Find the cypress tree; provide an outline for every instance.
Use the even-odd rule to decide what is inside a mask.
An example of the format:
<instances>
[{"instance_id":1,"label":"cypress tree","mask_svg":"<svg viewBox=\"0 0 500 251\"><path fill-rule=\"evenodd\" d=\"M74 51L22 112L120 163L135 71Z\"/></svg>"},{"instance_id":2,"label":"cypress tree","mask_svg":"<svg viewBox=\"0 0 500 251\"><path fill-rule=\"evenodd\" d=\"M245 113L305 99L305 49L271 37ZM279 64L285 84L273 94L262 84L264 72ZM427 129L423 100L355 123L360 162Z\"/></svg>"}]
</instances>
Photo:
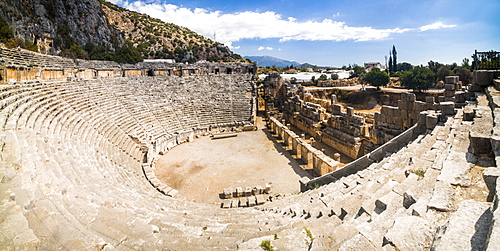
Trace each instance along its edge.
<instances>
[{"instance_id":1,"label":"cypress tree","mask_svg":"<svg viewBox=\"0 0 500 251\"><path fill-rule=\"evenodd\" d=\"M389 67L388 65L389 69L389 73L392 73L394 69L393 68L393 61L391 53L390 52L389 63Z\"/></svg>"},{"instance_id":2,"label":"cypress tree","mask_svg":"<svg viewBox=\"0 0 500 251\"><path fill-rule=\"evenodd\" d=\"M397 52L395 47L393 44L392 54L393 64L392 62L393 70L395 73L398 69L397 68Z\"/></svg>"}]
</instances>

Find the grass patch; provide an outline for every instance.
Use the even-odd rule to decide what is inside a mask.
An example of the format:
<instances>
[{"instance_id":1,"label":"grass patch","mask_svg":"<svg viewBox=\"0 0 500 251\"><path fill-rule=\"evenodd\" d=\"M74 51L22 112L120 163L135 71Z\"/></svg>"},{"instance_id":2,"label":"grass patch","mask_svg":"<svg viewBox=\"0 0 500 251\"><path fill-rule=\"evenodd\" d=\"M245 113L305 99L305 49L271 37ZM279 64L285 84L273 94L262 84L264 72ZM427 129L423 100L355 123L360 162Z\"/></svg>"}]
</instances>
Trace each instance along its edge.
<instances>
[{"instance_id":1,"label":"grass patch","mask_svg":"<svg viewBox=\"0 0 500 251\"><path fill-rule=\"evenodd\" d=\"M309 238L311 242L313 242L315 238L313 236L311 231L306 227L304 227L304 229L306 233L306 234Z\"/></svg>"},{"instance_id":2,"label":"grass patch","mask_svg":"<svg viewBox=\"0 0 500 251\"><path fill-rule=\"evenodd\" d=\"M316 184L312 184L308 186L309 190L312 190L320 188L322 186L320 184L314 183Z\"/></svg>"},{"instance_id":3,"label":"grass patch","mask_svg":"<svg viewBox=\"0 0 500 251\"><path fill-rule=\"evenodd\" d=\"M271 241L269 240L263 240L260 245L261 248L266 251L274 251L274 249L272 245L271 246Z\"/></svg>"},{"instance_id":4,"label":"grass patch","mask_svg":"<svg viewBox=\"0 0 500 251\"><path fill-rule=\"evenodd\" d=\"M416 174L418 177L419 175L419 180L423 178L425 174L425 170L421 169L410 169L409 172Z\"/></svg>"}]
</instances>

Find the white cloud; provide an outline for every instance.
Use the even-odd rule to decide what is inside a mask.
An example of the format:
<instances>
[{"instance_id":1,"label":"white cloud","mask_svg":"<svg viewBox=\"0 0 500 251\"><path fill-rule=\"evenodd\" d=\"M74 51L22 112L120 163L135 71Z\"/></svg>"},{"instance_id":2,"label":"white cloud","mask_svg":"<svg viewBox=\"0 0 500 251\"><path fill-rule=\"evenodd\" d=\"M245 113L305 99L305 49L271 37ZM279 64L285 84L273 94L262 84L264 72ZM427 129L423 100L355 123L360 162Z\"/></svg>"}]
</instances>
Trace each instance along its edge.
<instances>
[{"instance_id":1,"label":"white cloud","mask_svg":"<svg viewBox=\"0 0 500 251\"><path fill-rule=\"evenodd\" d=\"M403 33L414 29L391 28L387 29L378 29L370 27L355 27L349 26L343 22L335 21L331 19L325 19L321 21L297 21L297 19L292 17L284 17L272 11L260 12L249 11L227 14L220 11L211 11L200 8L191 9L170 4L150 3L138 0L111 0L120 3L126 8L147 14L153 17L158 18L164 21L187 27L204 36L212 38L214 31L217 35L217 41L221 42L231 47L233 42L236 42L242 39L252 39L256 38L260 39L279 38L281 42L293 40L304 40L315 41L319 40L328 41L344 41L348 40L359 41L364 41L388 39L392 34ZM429 25L420 27L421 31L437 27ZM442 28L446 26L439 22L431 25L437 25ZM341 13L339 13L333 16L337 16Z\"/></svg>"},{"instance_id":2,"label":"white cloud","mask_svg":"<svg viewBox=\"0 0 500 251\"><path fill-rule=\"evenodd\" d=\"M447 28L456 27L456 25L446 25L439 21L428 25L425 25L419 28L420 31L434 30L437 29Z\"/></svg>"},{"instance_id":3,"label":"white cloud","mask_svg":"<svg viewBox=\"0 0 500 251\"><path fill-rule=\"evenodd\" d=\"M262 50L270 50L270 51L275 49L272 47L266 47L260 46L257 50L261 51Z\"/></svg>"}]
</instances>

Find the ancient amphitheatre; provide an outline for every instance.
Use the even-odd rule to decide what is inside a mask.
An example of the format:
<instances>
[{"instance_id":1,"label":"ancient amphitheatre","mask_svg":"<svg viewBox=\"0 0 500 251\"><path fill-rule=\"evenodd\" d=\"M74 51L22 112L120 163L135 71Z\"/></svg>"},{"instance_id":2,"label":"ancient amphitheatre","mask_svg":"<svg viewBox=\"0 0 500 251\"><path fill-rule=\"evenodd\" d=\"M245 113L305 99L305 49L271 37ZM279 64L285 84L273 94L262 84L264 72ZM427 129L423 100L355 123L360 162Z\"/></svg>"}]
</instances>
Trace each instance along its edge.
<instances>
[{"instance_id":1,"label":"ancient amphitheatre","mask_svg":"<svg viewBox=\"0 0 500 251\"><path fill-rule=\"evenodd\" d=\"M134 65L76 60L19 50L0 48L1 68L1 141L0 192L1 196L0 249L138 250L237 250L259 250L262 242L267 240L277 250L498 250L500 246L498 191L496 157L499 153L497 114L500 105L498 71L475 71L475 85L464 88L456 77L447 78L445 94L417 98L413 93L401 93L394 105L384 105L380 111L372 114L362 113L337 103L335 96L299 88L288 88L279 76L268 76L265 93L271 98L263 118L257 117L257 92L253 76L257 73L254 65L239 63L209 63L197 64L141 63ZM272 181L272 188L264 204L246 207L237 198L206 201L182 189L191 183L201 189L212 186L203 183L211 180L219 182L210 196L220 196L221 188L263 186ZM241 145L240 151L256 151L257 156L266 156L265 151L272 152L271 160L253 158L246 162L268 163L269 174L257 168L249 177L250 183L235 183L243 170L237 157L219 173L212 165L232 156L230 144ZM181 157L178 167L192 160L193 170L178 170L184 177L176 179L176 170L156 170L163 157ZM356 161L344 163L317 148L320 142L333 147ZM221 131L235 133L236 137L210 140ZM248 135L254 135L265 148L249 146ZM212 150L196 154L197 141ZM317 129L318 121L327 121L319 134ZM204 168L196 169L196 161L205 161ZM214 156L220 147L228 155ZM280 182L290 176L293 181ZM289 190L279 190L290 184ZM198 175L197 181L188 179Z\"/></svg>"}]
</instances>

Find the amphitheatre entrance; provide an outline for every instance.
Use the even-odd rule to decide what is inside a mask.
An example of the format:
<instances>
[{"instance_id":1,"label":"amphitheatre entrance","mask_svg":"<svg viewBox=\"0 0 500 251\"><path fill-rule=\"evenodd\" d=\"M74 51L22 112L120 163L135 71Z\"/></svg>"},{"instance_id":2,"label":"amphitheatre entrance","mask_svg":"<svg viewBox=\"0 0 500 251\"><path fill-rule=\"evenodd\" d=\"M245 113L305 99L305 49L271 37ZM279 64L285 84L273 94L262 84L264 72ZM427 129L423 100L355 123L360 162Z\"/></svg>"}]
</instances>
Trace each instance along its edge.
<instances>
[{"instance_id":1,"label":"amphitheatre entrance","mask_svg":"<svg viewBox=\"0 0 500 251\"><path fill-rule=\"evenodd\" d=\"M189 201L218 204L222 201L219 196L225 188L265 186L267 182L272 184L272 194L288 195L300 192L299 178L304 177L311 177L308 172L302 169L299 164L280 144L275 141L267 130L261 117L257 117L257 131L238 133L236 137L212 140L209 136L201 137L191 142L180 145L172 149L160 158L156 164L156 176L163 182L176 190Z\"/></svg>"}]
</instances>

